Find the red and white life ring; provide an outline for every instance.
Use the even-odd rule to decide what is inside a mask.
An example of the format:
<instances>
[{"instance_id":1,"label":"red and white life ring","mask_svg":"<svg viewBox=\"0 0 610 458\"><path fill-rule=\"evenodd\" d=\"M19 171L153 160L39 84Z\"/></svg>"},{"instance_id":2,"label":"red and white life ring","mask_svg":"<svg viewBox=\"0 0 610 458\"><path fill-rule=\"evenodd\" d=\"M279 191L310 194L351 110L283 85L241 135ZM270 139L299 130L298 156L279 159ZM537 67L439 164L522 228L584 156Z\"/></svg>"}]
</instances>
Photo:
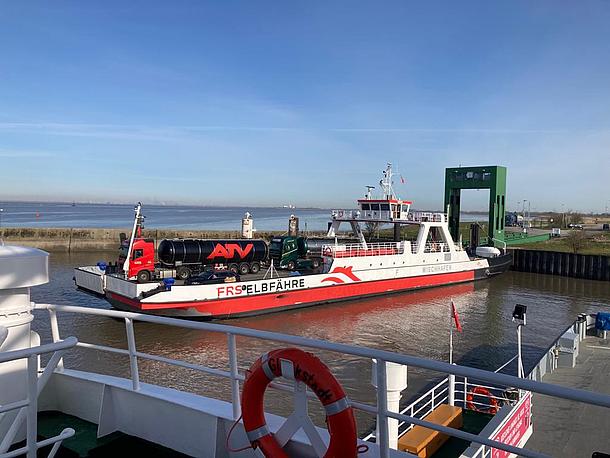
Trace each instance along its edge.
<instances>
[{"instance_id":1,"label":"red and white life ring","mask_svg":"<svg viewBox=\"0 0 610 458\"><path fill-rule=\"evenodd\" d=\"M326 246L323 251L323 255L326 256L332 256L332 248L330 246Z\"/></svg>"},{"instance_id":2,"label":"red and white life ring","mask_svg":"<svg viewBox=\"0 0 610 458\"><path fill-rule=\"evenodd\" d=\"M468 409L486 413L493 414L497 413L498 409L498 403L496 399L489 390L480 386L476 386L472 389L471 389L467 395L467 401L466 405ZM486 396L489 401L489 408L481 408L474 404L474 395Z\"/></svg>"},{"instance_id":3,"label":"red and white life ring","mask_svg":"<svg viewBox=\"0 0 610 458\"><path fill-rule=\"evenodd\" d=\"M263 402L264 392L271 381L281 376L303 382L316 394L326 410L328 428L330 435L330 443L324 457L357 457L357 429L352 409L344 390L325 364L313 354L296 348L287 348L272 351L262 356L251 366L249 375L244 383L241 403L244 427L253 449L259 447L266 457L288 457L266 425Z\"/></svg>"}]
</instances>

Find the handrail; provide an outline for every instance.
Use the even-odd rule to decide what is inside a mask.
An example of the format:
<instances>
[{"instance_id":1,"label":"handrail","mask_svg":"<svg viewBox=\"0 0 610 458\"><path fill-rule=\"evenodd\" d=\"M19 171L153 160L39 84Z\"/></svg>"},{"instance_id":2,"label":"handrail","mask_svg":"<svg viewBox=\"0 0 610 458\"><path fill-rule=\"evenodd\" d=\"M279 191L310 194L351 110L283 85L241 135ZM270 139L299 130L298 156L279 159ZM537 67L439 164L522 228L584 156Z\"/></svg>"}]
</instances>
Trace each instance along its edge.
<instances>
[{"instance_id":1,"label":"handrail","mask_svg":"<svg viewBox=\"0 0 610 458\"><path fill-rule=\"evenodd\" d=\"M0 352L0 363L6 362L14 360L27 358L33 355L38 355L66 349L70 348L76 345L78 341L76 337L70 336L63 340L48 344L44 344L36 347Z\"/></svg>"},{"instance_id":2,"label":"handrail","mask_svg":"<svg viewBox=\"0 0 610 458\"><path fill-rule=\"evenodd\" d=\"M405 243L397 242L374 242L376 243L358 244L331 244L323 245L322 249L322 253L326 255L339 258L350 257L379 256L403 254Z\"/></svg>"},{"instance_id":3,"label":"handrail","mask_svg":"<svg viewBox=\"0 0 610 458\"><path fill-rule=\"evenodd\" d=\"M14 410L18 411L0 443L0 458L8 458L25 454L30 458L35 458L39 448L47 445L54 444L47 457L53 458L63 440L74 435L74 429L66 428L57 436L38 442L37 437L37 427L38 397L60 361L63 354L69 349L77 345L78 341L75 337L69 337L64 340L58 340L53 343L41 345L34 347L8 351L0 353L0 363L23 359L27 360L26 370L27 376L27 395L26 399L5 404L0 411L2 413ZM26 446L7 452L25 419L26 425ZM42 373L38 374L39 354L53 353Z\"/></svg>"},{"instance_id":4,"label":"handrail","mask_svg":"<svg viewBox=\"0 0 610 458\"><path fill-rule=\"evenodd\" d=\"M386 350L372 349L308 338L223 324L190 321L173 318L111 310L89 308L76 306L45 304L36 304L36 309L43 309L120 318L130 318L140 321L168 325L190 329L196 329L222 333L229 333L242 336L274 341L368 358L374 358L409 366L413 366L433 371L465 377L472 377L476 379L513 387L570 400L610 408L610 396L579 389L557 386L525 379L505 374L493 373L480 369L443 362L410 355L397 354Z\"/></svg>"},{"instance_id":5,"label":"handrail","mask_svg":"<svg viewBox=\"0 0 610 458\"><path fill-rule=\"evenodd\" d=\"M62 305L36 304L35 309L48 310L50 314L61 312L103 316L160 324L183 328L222 333L231 336L241 336L274 341L294 345L347 354L377 360L377 405L373 406L357 402L351 402L354 408L376 415L380 434L379 440L381 457L389 456L387 423L389 418L412 424L419 425L476 443L482 444L531 458L538 458L544 456L539 453L517 448L503 443L451 428L438 425L410 416L388 411L386 400L385 364L389 362L426 369L447 374L452 374L500 385L516 387L525 390L605 407L610 407L610 396L578 389L561 387L503 374L407 355L402 355L383 350L378 350L271 332L216 323L188 321L172 318L119 311ZM229 357L230 373L221 373L232 380L232 398L234 404L239 403L239 382L245 378L237 372L237 357ZM158 360L159 357L138 352L135 346L135 340L128 334L133 333L133 326L126 326L129 357L152 357ZM132 366L133 389L136 390L137 364ZM57 328L52 330L54 338L60 334ZM168 360L173 365L177 360ZM238 414L234 406L234 415Z\"/></svg>"}]
</instances>

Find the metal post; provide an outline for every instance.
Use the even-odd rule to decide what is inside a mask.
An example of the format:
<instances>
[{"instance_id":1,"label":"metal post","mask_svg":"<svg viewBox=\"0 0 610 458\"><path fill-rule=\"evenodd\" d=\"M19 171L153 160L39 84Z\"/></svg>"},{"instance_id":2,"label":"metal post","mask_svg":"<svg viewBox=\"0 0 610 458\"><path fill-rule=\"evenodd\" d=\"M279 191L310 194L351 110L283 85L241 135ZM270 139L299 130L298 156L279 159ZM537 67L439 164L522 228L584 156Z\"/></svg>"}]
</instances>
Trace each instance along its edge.
<instances>
[{"instance_id":1,"label":"metal post","mask_svg":"<svg viewBox=\"0 0 610 458\"><path fill-rule=\"evenodd\" d=\"M231 382L232 401L233 411L233 416L235 420L241 416L240 393L240 389L238 375L238 364L236 346L236 341L235 334L227 334L228 340L229 366L230 364Z\"/></svg>"},{"instance_id":2,"label":"metal post","mask_svg":"<svg viewBox=\"0 0 610 458\"><path fill-rule=\"evenodd\" d=\"M466 408L467 402L467 395L468 391L467 386L467 377L464 377L463 382L463 403L464 403L463 407Z\"/></svg>"},{"instance_id":3,"label":"metal post","mask_svg":"<svg viewBox=\"0 0 610 458\"><path fill-rule=\"evenodd\" d=\"M387 391L386 368L386 362L383 360L377 360L376 364L377 404L378 415L377 416L377 443L379 444L380 458L389 458L389 436L387 410Z\"/></svg>"},{"instance_id":4,"label":"metal post","mask_svg":"<svg viewBox=\"0 0 610 458\"><path fill-rule=\"evenodd\" d=\"M521 330L522 324L518 324L517 327L517 334L518 356L518 372L517 376L520 378L524 377L523 376L522 353L521 350Z\"/></svg>"},{"instance_id":5,"label":"metal post","mask_svg":"<svg viewBox=\"0 0 610 458\"><path fill-rule=\"evenodd\" d=\"M136 352L137 354L133 324L133 319L125 317L126 330L127 336L128 349L130 361L130 367L132 382L132 386L133 390L137 391L140 389L139 374L137 358Z\"/></svg>"},{"instance_id":6,"label":"metal post","mask_svg":"<svg viewBox=\"0 0 610 458\"><path fill-rule=\"evenodd\" d=\"M37 400L38 396L37 355L30 355L27 360L27 383L28 403L26 417L26 423L27 427L26 432L27 458L36 458L37 454Z\"/></svg>"},{"instance_id":7,"label":"metal post","mask_svg":"<svg viewBox=\"0 0 610 458\"><path fill-rule=\"evenodd\" d=\"M57 342L61 340L58 324L57 315L56 310L52 309L48 309L50 323L51 331L53 342ZM63 362L63 358L61 358L57 365L57 371L63 371L64 366Z\"/></svg>"},{"instance_id":8,"label":"metal post","mask_svg":"<svg viewBox=\"0 0 610 458\"><path fill-rule=\"evenodd\" d=\"M455 375L453 374L449 374L448 377L448 401L449 405L454 406L455 404Z\"/></svg>"}]
</instances>

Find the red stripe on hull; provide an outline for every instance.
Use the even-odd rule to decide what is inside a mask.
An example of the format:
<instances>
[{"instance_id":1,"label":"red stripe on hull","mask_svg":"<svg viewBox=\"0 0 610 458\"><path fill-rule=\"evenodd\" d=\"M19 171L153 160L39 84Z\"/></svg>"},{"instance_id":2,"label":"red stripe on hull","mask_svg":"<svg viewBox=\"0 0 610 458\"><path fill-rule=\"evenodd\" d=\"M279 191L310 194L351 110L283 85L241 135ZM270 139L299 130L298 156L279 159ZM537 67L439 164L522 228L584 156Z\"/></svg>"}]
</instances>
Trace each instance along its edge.
<instances>
[{"instance_id":1,"label":"red stripe on hull","mask_svg":"<svg viewBox=\"0 0 610 458\"><path fill-rule=\"evenodd\" d=\"M264 294L238 297L227 299L217 299L205 301L154 304L144 303L119 295L107 293L109 298L138 310L159 312L170 309L190 309L201 316L214 317L225 317L233 315L259 314L297 306L302 306L337 301L387 293L473 281L475 277L474 271L459 272L386 280L350 283L314 288L289 291L282 293Z\"/></svg>"}]
</instances>

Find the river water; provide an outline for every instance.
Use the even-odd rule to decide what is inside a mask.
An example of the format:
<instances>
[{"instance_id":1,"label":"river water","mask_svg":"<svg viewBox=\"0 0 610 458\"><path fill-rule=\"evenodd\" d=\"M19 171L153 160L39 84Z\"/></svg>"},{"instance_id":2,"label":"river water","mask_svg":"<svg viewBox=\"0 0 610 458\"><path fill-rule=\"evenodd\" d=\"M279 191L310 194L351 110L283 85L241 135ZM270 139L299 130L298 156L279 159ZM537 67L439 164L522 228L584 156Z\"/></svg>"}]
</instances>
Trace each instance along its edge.
<instances>
[{"instance_id":1,"label":"river water","mask_svg":"<svg viewBox=\"0 0 610 458\"><path fill-rule=\"evenodd\" d=\"M520 303L528 306L527 325L523 330L524 364L527 371L560 333L581 313L610 309L610 283L515 272L509 272L495 278L474 283L314 307L263 316L230 320L226 324L272 331L386 350L446 361L448 357L449 306L452 298L456 304L464 332L454 335L454 358L458 363L493 370L516 354L516 334L511 315L514 305ZM226 338L218 334L136 322L136 340L139 351L180 359L223 369L227 369ZM107 302L75 290L72 280L72 267L82 265L90 265L101 259L111 259L116 253L90 253L52 254L50 258L50 284L32 289L33 301L109 309ZM149 361L140 361L141 380L230 400L230 387L224 380L192 371ZM64 314L59 316L62 337L73 335L86 342L126 347L125 326L121 321L81 315ZM338 378L352 399L373 403L375 398L370 383L371 361L324 352L316 352ZM121 355L105 354L80 349L65 358L66 366L122 376L129 376L129 361ZM240 368L245 371L256 358L275 346L255 339L237 339ZM409 367L408 388L402 395L409 398L441 375ZM280 414L289 414L290 404L286 396L267 394L266 407ZM46 341L51 338L44 312L37 312L34 327ZM364 432L373 425L372 417L358 414L359 431Z\"/></svg>"},{"instance_id":2,"label":"river water","mask_svg":"<svg viewBox=\"0 0 610 458\"><path fill-rule=\"evenodd\" d=\"M145 227L159 229L203 230L241 230L241 220L246 212L252 213L255 229L262 231L287 230L289 217L293 214L300 218L300 229L315 231L326 230L331 211L327 209L301 208L241 207L217 207L162 205L143 205L143 213L146 217ZM105 204L73 204L68 203L0 202L0 226L9 227L54 228L130 228L133 222L133 205ZM465 214L460 217L462 221L482 221L487 219L487 214Z\"/></svg>"}]
</instances>

